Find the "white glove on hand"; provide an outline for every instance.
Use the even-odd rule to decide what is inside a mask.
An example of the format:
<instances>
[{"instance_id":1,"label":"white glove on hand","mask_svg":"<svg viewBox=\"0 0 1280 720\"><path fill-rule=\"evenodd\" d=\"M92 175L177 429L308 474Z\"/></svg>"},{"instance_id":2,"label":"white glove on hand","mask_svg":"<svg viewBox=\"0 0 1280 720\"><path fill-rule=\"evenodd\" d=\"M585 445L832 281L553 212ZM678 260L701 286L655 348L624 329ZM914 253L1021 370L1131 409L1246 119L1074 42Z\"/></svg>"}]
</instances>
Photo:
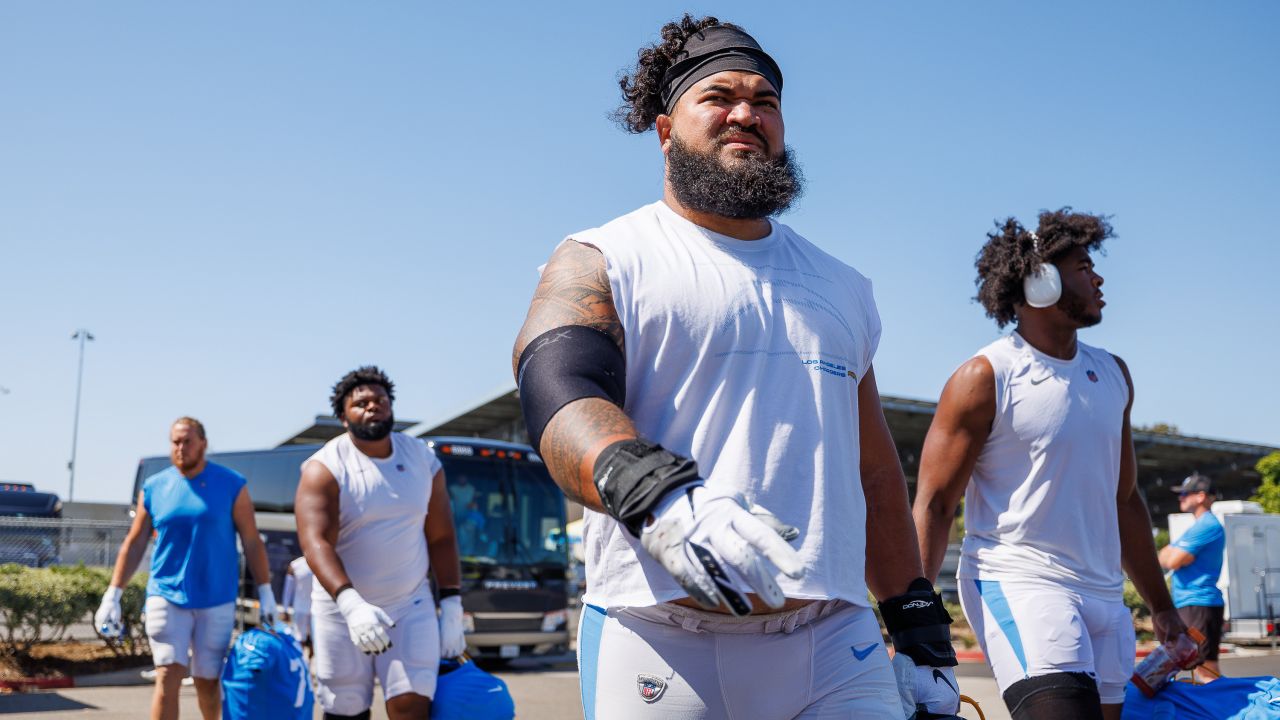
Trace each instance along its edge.
<instances>
[{"instance_id":1,"label":"white glove on hand","mask_svg":"<svg viewBox=\"0 0 1280 720\"><path fill-rule=\"evenodd\" d=\"M123 635L122 612L120 601L122 594L122 588L111 586L105 591L100 605L94 616L94 627L101 635L109 639L118 639Z\"/></svg>"},{"instance_id":2,"label":"white glove on hand","mask_svg":"<svg viewBox=\"0 0 1280 720\"><path fill-rule=\"evenodd\" d=\"M938 715L957 715L960 708L958 685L952 667L941 667L917 666L910 657L897 652L892 660L892 664L905 716L909 719L914 718L919 710Z\"/></svg>"},{"instance_id":3,"label":"white glove on hand","mask_svg":"<svg viewBox=\"0 0 1280 720\"><path fill-rule=\"evenodd\" d=\"M780 608L786 599L774 578L778 571L794 579L803 576L803 564L797 551L787 543L799 534L759 505L748 508L742 495L720 493L707 489L701 483L676 489L667 494L654 510L652 520L642 531L640 541L645 550L662 564L693 599L705 608L714 609L723 604L735 615L746 615L752 610L743 593L755 591L770 607Z\"/></svg>"},{"instance_id":4,"label":"white glove on hand","mask_svg":"<svg viewBox=\"0 0 1280 720\"><path fill-rule=\"evenodd\" d=\"M259 600L259 624L262 628L274 631L275 626L280 620L279 611L273 591L270 584L265 583L256 587Z\"/></svg>"},{"instance_id":5,"label":"white glove on hand","mask_svg":"<svg viewBox=\"0 0 1280 720\"><path fill-rule=\"evenodd\" d=\"M460 656L466 649L466 641L463 623L463 610L460 597L455 595L442 599L439 604L440 612L439 623L440 645L440 659L448 659Z\"/></svg>"},{"instance_id":6,"label":"white glove on hand","mask_svg":"<svg viewBox=\"0 0 1280 720\"><path fill-rule=\"evenodd\" d=\"M394 622L382 609L365 601L354 588L346 588L340 592L335 601L347 624L351 641L366 654L380 654L392 645L386 629L394 626Z\"/></svg>"}]
</instances>

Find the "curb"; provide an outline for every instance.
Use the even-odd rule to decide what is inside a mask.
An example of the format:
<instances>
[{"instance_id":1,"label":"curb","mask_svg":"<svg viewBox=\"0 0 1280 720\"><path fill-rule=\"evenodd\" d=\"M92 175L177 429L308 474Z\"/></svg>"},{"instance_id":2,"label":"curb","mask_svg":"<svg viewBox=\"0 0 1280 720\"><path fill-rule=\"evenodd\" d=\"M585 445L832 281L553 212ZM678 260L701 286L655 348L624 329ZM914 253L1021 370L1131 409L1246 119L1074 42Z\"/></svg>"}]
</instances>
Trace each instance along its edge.
<instances>
[{"instance_id":1,"label":"curb","mask_svg":"<svg viewBox=\"0 0 1280 720\"><path fill-rule=\"evenodd\" d=\"M76 687L75 677L61 677L59 678L23 678L12 680L0 680L0 689L9 690L15 692L30 692L36 690L61 689Z\"/></svg>"}]
</instances>

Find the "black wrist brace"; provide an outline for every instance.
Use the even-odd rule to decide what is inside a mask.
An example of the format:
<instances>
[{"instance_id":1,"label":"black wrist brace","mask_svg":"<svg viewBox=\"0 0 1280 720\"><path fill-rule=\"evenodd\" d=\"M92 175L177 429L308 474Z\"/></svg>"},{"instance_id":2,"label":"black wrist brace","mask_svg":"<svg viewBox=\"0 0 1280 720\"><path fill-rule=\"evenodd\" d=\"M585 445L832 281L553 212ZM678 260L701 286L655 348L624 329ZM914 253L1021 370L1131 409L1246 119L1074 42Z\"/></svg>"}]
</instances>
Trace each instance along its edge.
<instances>
[{"instance_id":1,"label":"black wrist brace","mask_svg":"<svg viewBox=\"0 0 1280 720\"><path fill-rule=\"evenodd\" d=\"M672 453L653 443L638 438L613 443L600 453L594 464L593 479L607 513L615 518L634 535L638 537L651 510L667 492L698 479L698 470L695 462Z\"/></svg>"},{"instance_id":2,"label":"black wrist brace","mask_svg":"<svg viewBox=\"0 0 1280 720\"><path fill-rule=\"evenodd\" d=\"M906 593L890 598L879 604L880 613L897 652L905 654L919 666L948 667L957 665L956 654L951 643L949 626L953 621L943 606L940 595L934 592L931 582L922 577L912 581Z\"/></svg>"}]
</instances>

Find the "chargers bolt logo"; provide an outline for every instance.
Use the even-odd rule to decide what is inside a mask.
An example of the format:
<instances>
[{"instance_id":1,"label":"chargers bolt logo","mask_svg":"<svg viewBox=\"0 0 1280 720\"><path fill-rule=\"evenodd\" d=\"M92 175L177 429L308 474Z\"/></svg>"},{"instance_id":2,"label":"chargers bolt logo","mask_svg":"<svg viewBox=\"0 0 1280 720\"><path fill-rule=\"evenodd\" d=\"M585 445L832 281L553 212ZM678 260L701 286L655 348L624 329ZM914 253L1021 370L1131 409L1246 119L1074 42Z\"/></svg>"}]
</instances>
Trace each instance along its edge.
<instances>
[{"instance_id":1,"label":"chargers bolt logo","mask_svg":"<svg viewBox=\"0 0 1280 720\"><path fill-rule=\"evenodd\" d=\"M637 679L638 691L643 701L650 704L656 702L663 694L667 686L664 680L656 676L645 674L638 674Z\"/></svg>"},{"instance_id":2,"label":"chargers bolt logo","mask_svg":"<svg viewBox=\"0 0 1280 720\"><path fill-rule=\"evenodd\" d=\"M1097 383L1099 380L1097 375L1094 371L1090 369L1091 370L1087 370L1086 375L1091 382Z\"/></svg>"}]
</instances>

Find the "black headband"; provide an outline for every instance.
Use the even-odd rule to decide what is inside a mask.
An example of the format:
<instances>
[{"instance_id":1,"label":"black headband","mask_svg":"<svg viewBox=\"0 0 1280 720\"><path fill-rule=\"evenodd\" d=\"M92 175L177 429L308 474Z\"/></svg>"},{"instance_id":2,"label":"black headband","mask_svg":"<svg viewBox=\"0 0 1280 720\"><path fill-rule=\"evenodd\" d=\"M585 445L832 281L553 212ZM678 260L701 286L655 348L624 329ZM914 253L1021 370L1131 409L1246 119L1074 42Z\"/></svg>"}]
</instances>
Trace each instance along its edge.
<instances>
[{"instance_id":1,"label":"black headband","mask_svg":"<svg viewBox=\"0 0 1280 720\"><path fill-rule=\"evenodd\" d=\"M772 84L780 97L782 89L782 74L777 64L750 35L738 29L722 25L716 25L704 29L688 38L676 60L664 75L662 83L662 100L665 114L670 114L680 96L697 82L719 72L736 70L754 73L762 76Z\"/></svg>"}]
</instances>

